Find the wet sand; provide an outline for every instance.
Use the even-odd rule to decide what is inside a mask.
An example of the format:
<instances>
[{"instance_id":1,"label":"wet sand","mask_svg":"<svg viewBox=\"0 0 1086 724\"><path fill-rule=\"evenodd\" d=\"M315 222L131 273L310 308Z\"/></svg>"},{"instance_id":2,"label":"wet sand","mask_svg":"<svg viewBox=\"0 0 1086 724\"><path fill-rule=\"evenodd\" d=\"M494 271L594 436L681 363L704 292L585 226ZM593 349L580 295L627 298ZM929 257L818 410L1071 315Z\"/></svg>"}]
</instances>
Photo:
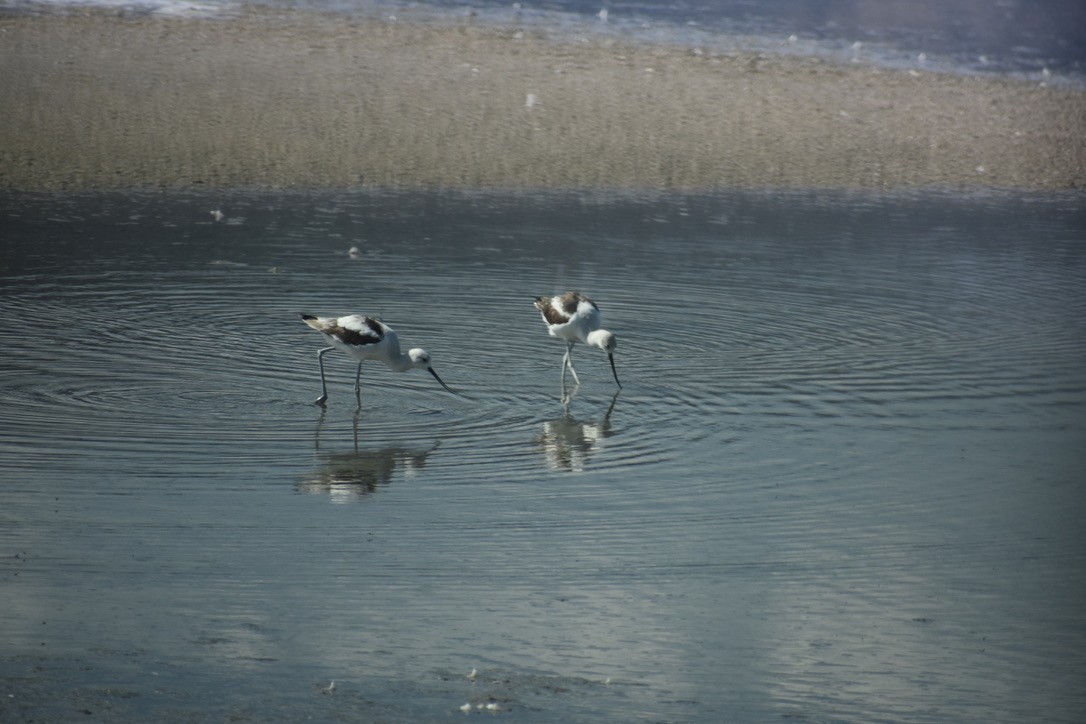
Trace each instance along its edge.
<instances>
[{"instance_id":1,"label":"wet sand","mask_svg":"<svg viewBox=\"0 0 1086 724\"><path fill-rule=\"evenodd\" d=\"M626 45L602 38L576 43L506 28L353 20L323 14L249 12L227 21L84 12L76 15L0 17L0 189L95 189L145 187L575 187L586 186L680 188L753 187L893 188L927 186L1065 189L1086 186L1086 92L1018 80L951 76L785 56L699 53L680 48Z\"/></svg>"}]
</instances>

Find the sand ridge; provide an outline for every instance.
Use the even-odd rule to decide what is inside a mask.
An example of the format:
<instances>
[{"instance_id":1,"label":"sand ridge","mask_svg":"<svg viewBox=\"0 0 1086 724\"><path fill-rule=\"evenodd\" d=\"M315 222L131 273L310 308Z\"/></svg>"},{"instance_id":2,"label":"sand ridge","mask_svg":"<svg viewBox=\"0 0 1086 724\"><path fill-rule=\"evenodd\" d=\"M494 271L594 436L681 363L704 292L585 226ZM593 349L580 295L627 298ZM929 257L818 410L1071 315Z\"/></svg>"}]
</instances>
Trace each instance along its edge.
<instances>
[{"instance_id":1,"label":"sand ridge","mask_svg":"<svg viewBox=\"0 0 1086 724\"><path fill-rule=\"evenodd\" d=\"M90 11L73 14L11 15L0 21L0 189L94 189L142 187L605 187L697 189L723 187L890 188L928 186L1063 189L1086 186L1086 91L1000 78L955 76L763 54L715 54L683 48L625 44L602 38L588 42L563 42L514 28L362 20L311 12L248 12L230 19L187 19Z\"/></svg>"}]
</instances>

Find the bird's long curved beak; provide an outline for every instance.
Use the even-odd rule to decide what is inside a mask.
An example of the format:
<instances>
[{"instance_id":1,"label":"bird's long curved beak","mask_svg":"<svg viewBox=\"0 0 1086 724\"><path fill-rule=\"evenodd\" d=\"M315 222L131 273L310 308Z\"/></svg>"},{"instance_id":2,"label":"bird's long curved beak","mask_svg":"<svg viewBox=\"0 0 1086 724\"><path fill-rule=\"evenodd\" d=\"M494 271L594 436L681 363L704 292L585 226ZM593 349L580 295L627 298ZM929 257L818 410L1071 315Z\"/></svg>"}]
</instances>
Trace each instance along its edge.
<instances>
[{"instance_id":1,"label":"bird's long curved beak","mask_svg":"<svg viewBox=\"0 0 1086 724\"><path fill-rule=\"evenodd\" d=\"M619 388L622 388L621 382L619 380L612 353L608 352L608 356L614 377L615 381Z\"/></svg>"},{"instance_id":2,"label":"bird's long curved beak","mask_svg":"<svg viewBox=\"0 0 1086 724\"><path fill-rule=\"evenodd\" d=\"M442 386L445 390L456 395L460 395L458 393L446 385L441 379L433 368L428 368L428 370L433 376Z\"/></svg>"}]
</instances>

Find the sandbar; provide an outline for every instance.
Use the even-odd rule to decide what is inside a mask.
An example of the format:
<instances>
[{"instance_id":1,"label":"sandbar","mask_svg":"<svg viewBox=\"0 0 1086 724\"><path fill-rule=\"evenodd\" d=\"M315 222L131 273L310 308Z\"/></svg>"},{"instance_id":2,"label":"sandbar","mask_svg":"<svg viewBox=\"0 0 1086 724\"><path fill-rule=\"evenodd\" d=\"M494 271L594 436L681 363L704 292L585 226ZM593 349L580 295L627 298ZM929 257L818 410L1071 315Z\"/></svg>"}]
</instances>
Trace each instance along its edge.
<instances>
[{"instance_id":1,"label":"sandbar","mask_svg":"<svg viewBox=\"0 0 1086 724\"><path fill-rule=\"evenodd\" d=\"M689 48L628 43L611 38L556 39L538 31L463 23L394 22L309 11L244 11L233 17L200 19L88 10L69 13L11 14L0 18L0 186L15 190L268 187L605 188L699 189L728 188L890 188L929 187L1074 189L1086 186L1086 91L996 76L965 76L763 53L715 53Z\"/></svg>"}]
</instances>

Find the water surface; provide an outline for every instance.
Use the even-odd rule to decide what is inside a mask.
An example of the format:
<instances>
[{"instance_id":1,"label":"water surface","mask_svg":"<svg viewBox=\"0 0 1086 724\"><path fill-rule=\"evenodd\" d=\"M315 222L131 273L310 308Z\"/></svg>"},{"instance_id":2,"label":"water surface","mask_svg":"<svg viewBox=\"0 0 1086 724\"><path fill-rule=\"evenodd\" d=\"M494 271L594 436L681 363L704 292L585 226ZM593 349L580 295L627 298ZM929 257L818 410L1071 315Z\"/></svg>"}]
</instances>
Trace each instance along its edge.
<instances>
[{"instance_id":1,"label":"water surface","mask_svg":"<svg viewBox=\"0 0 1086 724\"><path fill-rule=\"evenodd\" d=\"M520 721L666 720L1075 721L1086 706L1082 463L1086 453L1086 208L1079 197L734 193L704 194L235 193L8 195L0 199L0 346L0 569L6 613L0 622L0 718L145 720L162 717L429 721L462 718L461 707ZM455 397L422 372L399 374L368 363L359 407L349 359L328 355L329 404L316 407L319 336L297 319L299 313L380 315L408 346L425 346ZM572 288L594 295L618 340L619 393L598 350L574 350L581 387L560 387L561 343L547 336L531 298Z\"/></svg>"}]
</instances>

